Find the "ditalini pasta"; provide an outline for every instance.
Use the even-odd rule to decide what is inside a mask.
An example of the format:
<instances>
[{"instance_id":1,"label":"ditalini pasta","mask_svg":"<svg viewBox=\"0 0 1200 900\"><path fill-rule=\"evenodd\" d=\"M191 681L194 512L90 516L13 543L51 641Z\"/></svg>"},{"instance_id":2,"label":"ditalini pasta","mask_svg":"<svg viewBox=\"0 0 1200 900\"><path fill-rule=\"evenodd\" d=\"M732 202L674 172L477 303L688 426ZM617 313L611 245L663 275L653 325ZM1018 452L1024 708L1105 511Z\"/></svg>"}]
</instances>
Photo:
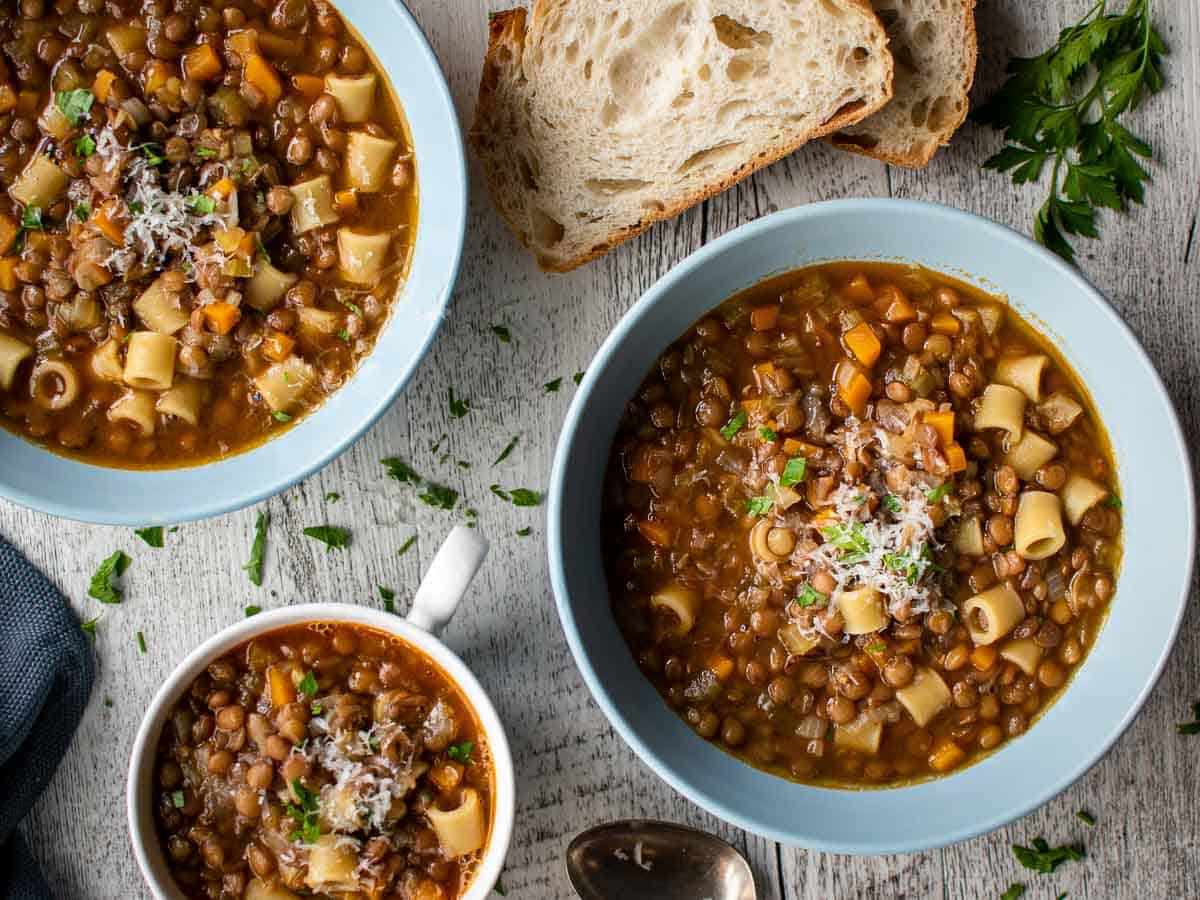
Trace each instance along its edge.
<instances>
[{"instance_id":1,"label":"ditalini pasta","mask_svg":"<svg viewBox=\"0 0 1200 900\"><path fill-rule=\"evenodd\" d=\"M171 387L174 379L177 341L168 335L155 332L138 331L131 334L127 344L123 380L132 387L162 391Z\"/></svg>"},{"instance_id":2,"label":"ditalini pasta","mask_svg":"<svg viewBox=\"0 0 1200 900\"><path fill-rule=\"evenodd\" d=\"M157 411L162 414L173 416L193 426L199 425L201 408L206 387L203 383L189 378L178 378L172 387L160 394L156 404Z\"/></svg>"},{"instance_id":3,"label":"ditalini pasta","mask_svg":"<svg viewBox=\"0 0 1200 900\"><path fill-rule=\"evenodd\" d=\"M1066 537L1062 521L1062 509L1058 495L1050 492L1027 490L1021 494L1015 519L1014 536L1014 548L1024 559L1036 560L1046 559L1056 553L1065 545Z\"/></svg>"},{"instance_id":4,"label":"ditalini pasta","mask_svg":"<svg viewBox=\"0 0 1200 900\"><path fill-rule=\"evenodd\" d=\"M995 428L1007 432L1013 445L1019 445L1024 433L1024 411L1027 397L1019 390L1010 386L993 383L988 385L984 391L975 415L974 425L977 430Z\"/></svg>"},{"instance_id":5,"label":"ditalini pasta","mask_svg":"<svg viewBox=\"0 0 1200 900\"><path fill-rule=\"evenodd\" d=\"M483 846L486 835L486 824L478 793L469 788L463 791L460 804L449 810L443 810L434 806L427 809L426 815L436 834L443 853L451 859L457 859L474 852Z\"/></svg>"},{"instance_id":6,"label":"ditalini pasta","mask_svg":"<svg viewBox=\"0 0 1200 900\"><path fill-rule=\"evenodd\" d=\"M883 733L883 723L879 721L873 721L865 716L861 716L849 723L834 725L834 742L835 748L853 751L867 755L874 755L878 753Z\"/></svg>"},{"instance_id":7,"label":"ditalini pasta","mask_svg":"<svg viewBox=\"0 0 1200 900\"><path fill-rule=\"evenodd\" d=\"M1058 445L1034 431L1027 429L1018 443L1010 448L1004 457L1004 462L1013 467L1023 480L1031 480L1038 469L1053 459L1058 453Z\"/></svg>"},{"instance_id":8,"label":"ditalini pasta","mask_svg":"<svg viewBox=\"0 0 1200 900\"><path fill-rule=\"evenodd\" d=\"M342 227L338 232L338 245L342 274L350 282L362 285L370 285L377 281L388 259L388 253L392 238L387 234L372 234L357 232Z\"/></svg>"},{"instance_id":9,"label":"ditalini pasta","mask_svg":"<svg viewBox=\"0 0 1200 900\"><path fill-rule=\"evenodd\" d=\"M952 695L944 681L933 669L921 668L916 671L910 684L906 687L896 690L895 696L917 725L923 727L952 703Z\"/></svg>"},{"instance_id":10,"label":"ditalini pasta","mask_svg":"<svg viewBox=\"0 0 1200 900\"><path fill-rule=\"evenodd\" d=\"M890 620L884 609L882 596L878 590L870 587L864 587L853 590L843 591L836 595L836 606L844 619L844 632L851 635L868 634L884 628Z\"/></svg>"},{"instance_id":11,"label":"ditalini pasta","mask_svg":"<svg viewBox=\"0 0 1200 900\"><path fill-rule=\"evenodd\" d=\"M189 315L182 310L178 291L172 291L170 287L173 281L182 287L183 280L174 273L167 273L157 279L134 301L133 308L138 317L150 330L165 335L173 335L189 323Z\"/></svg>"},{"instance_id":12,"label":"ditalini pasta","mask_svg":"<svg viewBox=\"0 0 1200 900\"><path fill-rule=\"evenodd\" d=\"M273 411L285 412L295 407L312 387L316 380L316 372L312 366L298 357L291 356L283 362L271 366L254 381L264 400Z\"/></svg>"},{"instance_id":13,"label":"ditalini pasta","mask_svg":"<svg viewBox=\"0 0 1200 900\"><path fill-rule=\"evenodd\" d=\"M355 132L349 135L346 162L346 178L351 187L363 193L377 193L383 189L387 181L398 145L397 141L376 137L364 132Z\"/></svg>"},{"instance_id":14,"label":"ditalini pasta","mask_svg":"<svg viewBox=\"0 0 1200 900\"><path fill-rule=\"evenodd\" d=\"M369 73L361 76L353 77L341 76L330 74L325 78L325 89L337 102L342 118L345 122L357 124L367 121L371 116L377 88L377 79L374 74Z\"/></svg>"},{"instance_id":15,"label":"ditalini pasta","mask_svg":"<svg viewBox=\"0 0 1200 900\"><path fill-rule=\"evenodd\" d=\"M1079 525L1087 511L1106 498L1110 492L1105 487L1085 476L1073 472L1067 479L1061 491L1062 502L1068 522L1073 525Z\"/></svg>"},{"instance_id":16,"label":"ditalini pasta","mask_svg":"<svg viewBox=\"0 0 1200 900\"><path fill-rule=\"evenodd\" d=\"M292 226L295 234L303 234L325 225L336 223L340 217L334 207L332 183L328 175L322 175L312 179L292 186L291 191L293 196L292 219Z\"/></svg>"},{"instance_id":17,"label":"ditalini pasta","mask_svg":"<svg viewBox=\"0 0 1200 900\"><path fill-rule=\"evenodd\" d=\"M1010 641L1003 645L999 651L1001 658L1015 664L1027 675L1031 676L1035 674L1042 655L1042 648L1030 637L1017 640Z\"/></svg>"},{"instance_id":18,"label":"ditalini pasta","mask_svg":"<svg viewBox=\"0 0 1200 900\"><path fill-rule=\"evenodd\" d=\"M964 621L973 642L980 647L993 644L1014 629L1025 618L1025 608L1020 596L1006 581L970 598L963 606Z\"/></svg>"},{"instance_id":19,"label":"ditalini pasta","mask_svg":"<svg viewBox=\"0 0 1200 900\"><path fill-rule=\"evenodd\" d=\"M1046 355L1039 354L1017 356L1004 356L997 362L994 377L994 381L1020 390L1031 403L1040 403L1042 399L1042 380L1050 359Z\"/></svg>"},{"instance_id":20,"label":"ditalini pasta","mask_svg":"<svg viewBox=\"0 0 1200 900\"><path fill-rule=\"evenodd\" d=\"M126 422L136 427L144 437L154 434L157 425L156 396L152 392L141 390L129 390L109 407L108 418L114 422Z\"/></svg>"},{"instance_id":21,"label":"ditalini pasta","mask_svg":"<svg viewBox=\"0 0 1200 900\"><path fill-rule=\"evenodd\" d=\"M80 391L80 377L74 366L60 359L44 359L35 366L31 380L31 393L35 401L48 410L60 410L69 407L78 399Z\"/></svg>"},{"instance_id":22,"label":"ditalini pasta","mask_svg":"<svg viewBox=\"0 0 1200 900\"><path fill-rule=\"evenodd\" d=\"M18 368L23 361L33 355L33 348L29 345L5 334L0 331L0 388L7 390L12 388Z\"/></svg>"},{"instance_id":23,"label":"ditalini pasta","mask_svg":"<svg viewBox=\"0 0 1200 900\"><path fill-rule=\"evenodd\" d=\"M666 614L675 632L681 635L688 633L693 628L700 601L699 595L695 591L673 582L650 596L650 605L652 609Z\"/></svg>"}]
</instances>

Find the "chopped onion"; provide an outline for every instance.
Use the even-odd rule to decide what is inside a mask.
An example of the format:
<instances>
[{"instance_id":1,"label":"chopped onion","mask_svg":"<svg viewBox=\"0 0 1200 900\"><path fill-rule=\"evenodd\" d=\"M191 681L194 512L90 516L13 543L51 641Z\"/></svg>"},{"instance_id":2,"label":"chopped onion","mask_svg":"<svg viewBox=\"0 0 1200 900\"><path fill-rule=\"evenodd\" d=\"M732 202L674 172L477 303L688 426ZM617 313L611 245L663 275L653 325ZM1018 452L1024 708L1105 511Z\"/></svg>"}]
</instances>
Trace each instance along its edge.
<instances>
[{"instance_id":1,"label":"chopped onion","mask_svg":"<svg viewBox=\"0 0 1200 900\"><path fill-rule=\"evenodd\" d=\"M815 715L810 714L804 717L795 728L795 735L801 738L810 740L824 737L828 727L827 721L822 719Z\"/></svg>"},{"instance_id":2,"label":"chopped onion","mask_svg":"<svg viewBox=\"0 0 1200 900\"><path fill-rule=\"evenodd\" d=\"M1063 598L1067 591L1067 583L1061 572L1057 567L1051 568L1046 577L1046 582L1049 596L1051 600L1057 600Z\"/></svg>"},{"instance_id":3,"label":"chopped onion","mask_svg":"<svg viewBox=\"0 0 1200 900\"><path fill-rule=\"evenodd\" d=\"M131 115L140 127L149 124L153 118L152 114L146 105L139 99L135 97L131 97L120 104L120 109Z\"/></svg>"}]
</instances>

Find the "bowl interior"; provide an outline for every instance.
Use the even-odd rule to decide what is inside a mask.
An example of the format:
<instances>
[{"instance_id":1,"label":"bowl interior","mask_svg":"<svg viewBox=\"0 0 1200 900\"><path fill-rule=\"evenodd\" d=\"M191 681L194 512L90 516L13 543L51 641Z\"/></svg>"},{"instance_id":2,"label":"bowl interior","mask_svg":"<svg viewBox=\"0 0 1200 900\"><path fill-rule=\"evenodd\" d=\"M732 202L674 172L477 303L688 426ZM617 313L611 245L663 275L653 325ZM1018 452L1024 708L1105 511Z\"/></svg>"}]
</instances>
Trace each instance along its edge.
<instances>
[{"instance_id":1,"label":"bowl interior","mask_svg":"<svg viewBox=\"0 0 1200 900\"><path fill-rule=\"evenodd\" d=\"M298 605L269 611L226 628L193 651L171 674L149 706L133 744L126 787L127 816L133 850L146 881L157 900L187 900L170 875L152 815L156 747L172 707L212 661L259 634L309 622L339 622L367 626L398 637L433 659L459 689L476 713L482 732L487 736L494 772L491 831L483 858L463 900L483 900L501 875L515 817L515 773L506 734L489 697L469 669L439 639L388 612L347 604L323 603Z\"/></svg>"},{"instance_id":2,"label":"bowl interior","mask_svg":"<svg viewBox=\"0 0 1200 900\"><path fill-rule=\"evenodd\" d=\"M467 184L463 146L456 113L438 62L415 21L401 3L376 0L338 0L336 6L367 42L391 80L410 126L417 162L419 217L411 270L375 348L344 387L305 420L276 439L229 459L191 468L150 471L119 470L88 465L49 452L0 428L0 496L42 511L73 519L119 525L171 524L225 513L275 494L331 461L355 440L388 408L424 356L443 318L457 272L465 227Z\"/></svg>"},{"instance_id":3,"label":"bowl interior","mask_svg":"<svg viewBox=\"0 0 1200 900\"><path fill-rule=\"evenodd\" d=\"M1107 303L1074 270L1015 232L968 214L921 202L870 200L817 204L776 214L743 227L702 249L658 282L622 320L599 352L569 413L555 462L549 511L551 570L559 611L577 662L600 706L639 755L676 789L727 821L780 841L844 854L905 852L951 843L999 826L1049 799L1085 772L1125 729L1157 679L1174 639L1187 595L1194 541L1194 515L1190 469L1177 418L1159 379L1136 339ZM600 548L601 491L607 456L623 407L659 354L705 312L736 292L778 272L833 259L912 261L1002 294L1058 345L1091 392L1111 436L1124 497L1125 557L1109 620L1074 682L1029 732L980 763L946 778L897 789L857 792L803 786L757 771L708 744L677 718L638 669L611 615Z\"/></svg>"}]
</instances>

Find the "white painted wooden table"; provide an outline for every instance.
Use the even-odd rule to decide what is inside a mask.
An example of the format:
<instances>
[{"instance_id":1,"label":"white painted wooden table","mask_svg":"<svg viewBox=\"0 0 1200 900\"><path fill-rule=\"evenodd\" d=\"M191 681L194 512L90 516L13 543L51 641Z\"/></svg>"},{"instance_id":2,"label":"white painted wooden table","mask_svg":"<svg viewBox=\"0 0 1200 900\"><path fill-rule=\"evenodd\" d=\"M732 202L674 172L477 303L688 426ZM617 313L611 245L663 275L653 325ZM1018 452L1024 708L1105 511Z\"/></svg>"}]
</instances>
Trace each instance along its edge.
<instances>
[{"instance_id":1,"label":"white painted wooden table","mask_svg":"<svg viewBox=\"0 0 1200 900\"><path fill-rule=\"evenodd\" d=\"M500 225L478 183L452 316L405 394L369 434L329 468L265 505L273 515L264 589L255 590L244 576L256 509L181 528L161 551L145 547L129 530L75 525L0 503L0 531L50 575L85 618L103 612L96 643L99 676L92 702L63 766L27 823L33 845L60 897L83 900L146 896L126 839L123 799L125 761L142 709L175 661L220 627L241 618L247 602L270 607L320 598L378 604L377 584L409 592L455 517L420 505L411 491L385 479L379 459L395 454L471 497L494 548L471 601L447 635L494 696L513 743L521 791L518 822L504 880L509 898L569 898L561 857L571 834L618 815L660 817L712 829L746 850L765 898L996 898L1014 880L1029 884L1028 898L1200 898L1200 738L1177 737L1174 726L1200 697L1200 642L1194 611L1164 677L1141 716L1106 758L1064 795L1023 820L992 834L951 848L909 856L851 859L785 848L725 826L673 792L636 759L591 702L560 632L549 588L541 510L516 509L491 496L487 486L545 488L558 429L574 389L572 379L614 323L648 285L708 239L773 210L827 198L870 195L926 198L965 208L1026 230L1041 189L1020 191L978 166L997 146L997 135L969 125L924 173L895 170L813 145L573 275L543 276ZM1200 239L1200 9L1194 0L1158 0L1157 19L1170 48L1167 91L1147 104L1136 125L1159 152L1148 206L1127 217L1106 216L1102 241L1087 243L1080 267L1119 307L1163 373L1193 442L1200 438ZM976 97L995 86L1008 55L1039 50L1092 1L980 0L981 60ZM413 0L412 5L446 68L464 122L470 121L486 30L487 5L479 0ZM1048 877L1020 870L1008 847L1042 834L1053 843L1083 838L1089 857ZM119 547L134 555L124 606L101 608L86 597L87 582L99 561ZM331 553L301 535L301 528L326 522L352 528L355 546L347 553ZM464 421L449 418L448 388L472 402ZM501 467L490 464L514 434L521 443ZM1156 603L1127 585L1118 603ZM1073 816L1081 808L1095 813L1099 824L1089 830ZM488 326L508 325L514 342L500 344ZM144 630L149 653L138 655L134 634ZM414 533L419 541L403 558L396 551ZM543 393L543 383L562 376L559 393ZM447 461L429 449L443 435Z\"/></svg>"}]
</instances>

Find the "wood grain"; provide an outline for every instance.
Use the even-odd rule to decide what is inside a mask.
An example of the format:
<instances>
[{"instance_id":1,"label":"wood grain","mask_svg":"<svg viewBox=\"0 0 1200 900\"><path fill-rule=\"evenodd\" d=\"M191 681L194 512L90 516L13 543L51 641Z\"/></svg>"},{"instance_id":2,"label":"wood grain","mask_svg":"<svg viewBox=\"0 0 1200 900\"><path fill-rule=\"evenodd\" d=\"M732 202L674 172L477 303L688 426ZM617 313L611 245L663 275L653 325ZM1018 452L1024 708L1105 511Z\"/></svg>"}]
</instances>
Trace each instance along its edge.
<instances>
[{"instance_id":1,"label":"wood grain","mask_svg":"<svg viewBox=\"0 0 1200 900\"><path fill-rule=\"evenodd\" d=\"M599 262L566 276L544 277L501 226L477 183L453 313L405 395L362 441L322 472L263 506L273 515L264 589L250 587L240 567L248 555L256 509L181 528L160 551L143 546L130 531L66 523L0 503L0 531L55 580L85 618L103 612L96 647L100 670L96 694L66 760L26 826L58 897L118 900L145 896L124 829L124 764L142 709L176 660L217 629L240 618L247 602L269 607L326 598L377 604L377 584L408 593L455 517L430 510L383 474L380 458L394 454L469 496L494 547L469 607L447 634L493 695L513 740L521 793L518 824L504 879L509 898L571 897L561 862L565 843L579 830L613 817L637 815L669 819L716 831L747 852L767 899L996 898L1014 880L1030 885L1029 898L1200 898L1200 776L1195 762L1200 745L1174 735L1174 725L1200 695L1200 646L1193 609L1170 665L1142 715L1103 762L1055 801L1005 829L951 848L903 857L847 858L783 848L720 823L666 787L630 752L590 700L561 634L550 594L541 513L504 504L487 491L488 484L545 489L557 432L574 390L570 375L585 368L598 343L646 287L704 241L776 209L833 197L880 195L925 198L972 210L1025 231L1041 194L978 169L997 144L996 135L969 125L927 170L913 174L812 145L672 222L663 223ZM1194 2L1161 2L1156 15L1173 53L1168 64L1169 89L1139 112L1137 127L1159 151L1147 207L1105 221L1102 240L1087 243L1080 266L1131 323L1162 372L1193 442L1200 437L1200 234L1200 53L1200 14ZM978 12L982 51L976 98L997 85L1007 55L1037 50L1089 4L981 0ZM413 0L411 6L444 62L461 116L468 122L485 39L487 5L471 0ZM1040 835L1054 842L1085 840L1089 858L1048 877L1025 872L1014 861L1009 846ZM85 596L88 579L98 562L119 546L134 555L125 605L101 610ZM303 527L326 522L352 528L354 548L338 555L299 535ZM473 406L465 420L451 422L446 399L451 386ZM517 451L500 467L490 464L512 435L521 435ZM509 325L514 342L502 345L489 330L495 322ZM1073 816L1078 808L1092 811L1099 823L1090 830ZM133 637L145 631L149 653L139 656ZM396 550L414 533L419 542L403 557ZM558 393L544 393L542 383L564 377ZM1155 602L1126 591L1117 602Z\"/></svg>"}]
</instances>

